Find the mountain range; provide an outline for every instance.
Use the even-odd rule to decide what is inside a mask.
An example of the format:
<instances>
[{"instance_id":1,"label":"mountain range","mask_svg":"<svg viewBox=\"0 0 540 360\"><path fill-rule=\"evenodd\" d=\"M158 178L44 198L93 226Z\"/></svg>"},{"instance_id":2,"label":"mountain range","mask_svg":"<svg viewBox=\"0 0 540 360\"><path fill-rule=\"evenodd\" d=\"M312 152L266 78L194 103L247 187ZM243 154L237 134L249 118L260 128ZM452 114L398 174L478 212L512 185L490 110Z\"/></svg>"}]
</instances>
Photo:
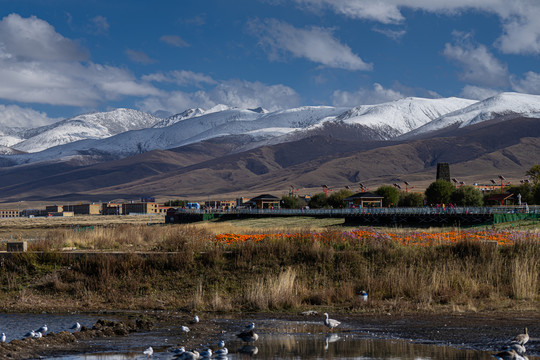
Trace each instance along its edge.
<instances>
[{"instance_id":1,"label":"mountain range","mask_svg":"<svg viewBox=\"0 0 540 360\"><path fill-rule=\"evenodd\" d=\"M80 115L48 126L31 129L0 127L0 203L26 200L47 201L109 201L115 199L133 199L145 195L167 198L175 197L193 198L249 196L267 192L284 195L292 186L312 193L320 192L321 183L336 189L346 186L353 188L360 182L377 186L406 180L420 189L434 180L436 163L449 162L453 176L468 182L487 182L501 173L515 182L523 178L525 171L540 160L540 96L516 93L502 93L482 101L454 98L427 99L421 98L406 98L386 103L348 108L325 106L309 106L270 112L262 108L242 109L219 105L211 109L189 109L179 114L164 118L129 109Z\"/></svg>"}]
</instances>

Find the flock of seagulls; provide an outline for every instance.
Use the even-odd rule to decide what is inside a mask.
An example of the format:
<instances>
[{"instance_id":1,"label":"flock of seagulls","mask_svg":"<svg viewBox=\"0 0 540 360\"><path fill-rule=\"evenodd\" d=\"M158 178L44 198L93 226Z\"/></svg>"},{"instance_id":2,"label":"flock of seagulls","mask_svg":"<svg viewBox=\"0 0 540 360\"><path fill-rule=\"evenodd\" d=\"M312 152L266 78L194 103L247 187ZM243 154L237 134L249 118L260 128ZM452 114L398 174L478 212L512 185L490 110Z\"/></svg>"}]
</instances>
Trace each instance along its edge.
<instances>
[{"instance_id":1,"label":"flock of seagulls","mask_svg":"<svg viewBox=\"0 0 540 360\"><path fill-rule=\"evenodd\" d=\"M45 324L38 329L36 330L31 330L26 333L23 337L23 339L31 338L38 339L43 337L45 333L49 330L47 325ZM71 329L75 331L75 332L81 330L81 326L78 322L69 329ZM7 337L5 333L1 333L0 338L0 342L5 343L7 339Z\"/></svg>"},{"instance_id":2,"label":"flock of seagulls","mask_svg":"<svg viewBox=\"0 0 540 360\"><path fill-rule=\"evenodd\" d=\"M529 341L528 328L524 328L524 333L517 335L503 351L493 355L496 359L501 360L529 360L525 355L526 349L524 345Z\"/></svg>"}]
</instances>

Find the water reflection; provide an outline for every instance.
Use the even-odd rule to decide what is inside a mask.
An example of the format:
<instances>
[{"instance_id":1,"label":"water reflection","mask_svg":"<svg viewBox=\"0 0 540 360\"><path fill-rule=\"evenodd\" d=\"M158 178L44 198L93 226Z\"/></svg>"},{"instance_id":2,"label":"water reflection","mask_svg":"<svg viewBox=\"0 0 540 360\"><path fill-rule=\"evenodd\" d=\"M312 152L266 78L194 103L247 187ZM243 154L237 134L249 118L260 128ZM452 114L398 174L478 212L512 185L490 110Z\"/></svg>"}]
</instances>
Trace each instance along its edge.
<instances>
[{"instance_id":1,"label":"water reflection","mask_svg":"<svg viewBox=\"0 0 540 360\"><path fill-rule=\"evenodd\" d=\"M463 350L447 347L414 344L406 341L370 339L360 338L354 335L336 334L306 334L298 335L262 335L256 345L251 344L247 345L241 342L232 340L228 342L229 354L219 358L232 360L243 359L337 359L341 360L352 359L365 359L418 360L422 359L443 360L492 360L491 353L479 351ZM139 351L128 351L121 353L103 353L61 357L62 360L108 360L145 359L142 346ZM162 346L154 349L153 359L174 359L174 354L170 352L171 347Z\"/></svg>"}]
</instances>

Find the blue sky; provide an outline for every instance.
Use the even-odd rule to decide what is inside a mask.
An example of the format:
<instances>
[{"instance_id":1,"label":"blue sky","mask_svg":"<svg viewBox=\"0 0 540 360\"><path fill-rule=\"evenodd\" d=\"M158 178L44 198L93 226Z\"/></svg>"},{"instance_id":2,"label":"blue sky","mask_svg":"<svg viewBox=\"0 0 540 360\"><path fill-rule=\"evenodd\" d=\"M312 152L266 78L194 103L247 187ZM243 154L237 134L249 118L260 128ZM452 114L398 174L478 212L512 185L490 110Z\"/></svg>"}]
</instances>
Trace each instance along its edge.
<instances>
[{"instance_id":1,"label":"blue sky","mask_svg":"<svg viewBox=\"0 0 540 360\"><path fill-rule=\"evenodd\" d=\"M261 106L271 110L307 105L355 106L389 101L409 96L430 97L459 97L482 99L503 91L513 91L540 94L540 1L534 0L264 0L107 0L82 1L70 0L0 0L0 126L34 126L46 124L82 113L128 107L152 113L161 110L176 114L194 106L208 109L218 104L248 108Z\"/></svg>"}]
</instances>

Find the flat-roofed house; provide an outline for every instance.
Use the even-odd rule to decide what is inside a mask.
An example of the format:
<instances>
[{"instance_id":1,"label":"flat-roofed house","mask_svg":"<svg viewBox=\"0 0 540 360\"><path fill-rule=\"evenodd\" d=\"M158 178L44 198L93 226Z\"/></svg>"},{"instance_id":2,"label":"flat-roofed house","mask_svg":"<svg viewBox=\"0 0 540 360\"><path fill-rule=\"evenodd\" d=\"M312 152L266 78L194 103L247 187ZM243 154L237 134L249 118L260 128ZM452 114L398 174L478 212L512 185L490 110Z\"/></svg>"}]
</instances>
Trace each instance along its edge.
<instances>
[{"instance_id":1,"label":"flat-roofed house","mask_svg":"<svg viewBox=\"0 0 540 360\"><path fill-rule=\"evenodd\" d=\"M257 209L279 209L280 207L280 203L281 199L273 195L269 194L263 194L251 199L250 201L254 203Z\"/></svg>"},{"instance_id":2,"label":"flat-roofed house","mask_svg":"<svg viewBox=\"0 0 540 360\"><path fill-rule=\"evenodd\" d=\"M382 207L382 203L384 197L377 194L372 193L368 192L360 192L343 199L348 203L348 207L358 206L361 207Z\"/></svg>"}]
</instances>

